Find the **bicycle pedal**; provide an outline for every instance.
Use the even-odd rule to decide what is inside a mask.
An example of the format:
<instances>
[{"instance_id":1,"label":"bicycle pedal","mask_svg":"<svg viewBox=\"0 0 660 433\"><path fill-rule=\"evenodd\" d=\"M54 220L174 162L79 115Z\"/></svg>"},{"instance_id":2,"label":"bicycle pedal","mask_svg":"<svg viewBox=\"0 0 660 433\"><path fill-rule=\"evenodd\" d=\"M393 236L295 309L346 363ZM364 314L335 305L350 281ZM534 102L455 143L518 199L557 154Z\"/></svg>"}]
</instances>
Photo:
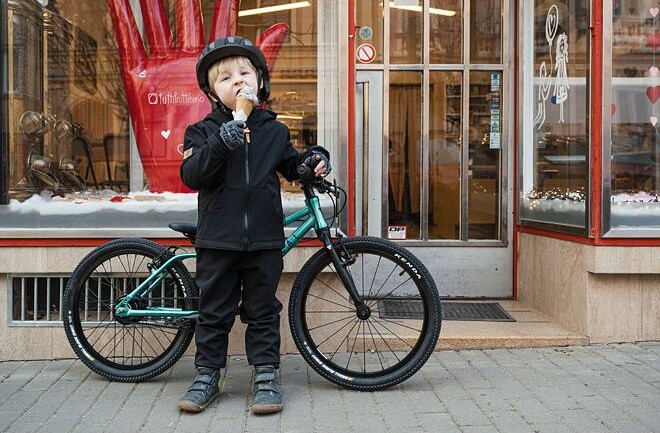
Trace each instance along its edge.
<instances>
[{"instance_id":1,"label":"bicycle pedal","mask_svg":"<svg viewBox=\"0 0 660 433\"><path fill-rule=\"evenodd\" d=\"M196 315L192 315L184 317L179 317L171 319L170 324L175 327L181 328L186 327L194 327L195 324L198 317L197 313Z\"/></svg>"}]
</instances>

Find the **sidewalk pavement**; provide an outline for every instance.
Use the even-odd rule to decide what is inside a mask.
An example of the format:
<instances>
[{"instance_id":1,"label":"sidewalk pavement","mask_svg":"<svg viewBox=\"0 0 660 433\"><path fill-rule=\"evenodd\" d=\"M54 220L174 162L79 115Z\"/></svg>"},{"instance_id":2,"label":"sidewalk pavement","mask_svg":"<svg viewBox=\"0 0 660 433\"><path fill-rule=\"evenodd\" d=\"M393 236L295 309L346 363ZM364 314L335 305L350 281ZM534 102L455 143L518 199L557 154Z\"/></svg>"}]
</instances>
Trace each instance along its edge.
<instances>
[{"instance_id":1,"label":"sidewalk pavement","mask_svg":"<svg viewBox=\"0 0 660 433\"><path fill-rule=\"evenodd\" d=\"M660 342L561 347L555 348L436 351L420 372L402 384L381 392L357 392L341 389L322 379L297 355L283 356L282 369L285 409L281 414L256 416L249 414L250 368L243 356L232 356L222 383L222 397L201 414L191 415L178 412L176 403L194 376L191 357L184 358L162 376L140 384L110 382L92 373L77 360L10 362L0 363L0 432L50 432L54 433L137 432L260 432L353 432L532 433L595 432L660 433Z\"/></svg>"}]
</instances>

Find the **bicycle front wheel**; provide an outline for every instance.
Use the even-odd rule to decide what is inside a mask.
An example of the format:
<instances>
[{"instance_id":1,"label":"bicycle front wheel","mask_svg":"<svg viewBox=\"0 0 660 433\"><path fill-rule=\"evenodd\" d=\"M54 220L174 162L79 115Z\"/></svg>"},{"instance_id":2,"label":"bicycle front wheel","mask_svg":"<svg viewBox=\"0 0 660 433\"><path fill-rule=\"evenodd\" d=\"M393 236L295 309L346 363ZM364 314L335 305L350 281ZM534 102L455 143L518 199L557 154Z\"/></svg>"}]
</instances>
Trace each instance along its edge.
<instances>
[{"instance_id":1,"label":"bicycle front wheel","mask_svg":"<svg viewBox=\"0 0 660 433\"><path fill-rule=\"evenodd\" d=\"M411 252L389 241L371 237L346 238L334 244L337 253L351 258L347 267L359 294L370 309L369 317L359 318L355 307L338 275L327 250L321 250L311 257L301 270L294 284L289 303L289 321L295 343L308 364L322 376L334 383L354 390L379 390L402 382L419 370L432 354L439 336L441 325L441 303L435 284L427 269Z\"/></svg>"},{"instance_id":2,"label":"bicycle front wheel","mask_svg":"<svg viewBox=\"0 0 660 433\"><path fill-rule=\"evenodd\" d=\"M131 292L150 275L150 268L158 258L161 263L174 255L164 247L148 240L136 238L126 238L112 241L102 245L91 252L82 260L69 279L64 295L65 314L63 319L66 334L73 349L82 362L95 372L111 380L127 382L136 382L154 377L168 369L183 355L193 336L194 330L191 321L181 320L177 321L161 317L117 317L114 313L114 308L121 299ZM197 309L198 290L188 271L180 261L170 266L160 284L148 296L134 299L131 303L131 308L143 310L156 307Z\"/></svg>"}]
</instances>

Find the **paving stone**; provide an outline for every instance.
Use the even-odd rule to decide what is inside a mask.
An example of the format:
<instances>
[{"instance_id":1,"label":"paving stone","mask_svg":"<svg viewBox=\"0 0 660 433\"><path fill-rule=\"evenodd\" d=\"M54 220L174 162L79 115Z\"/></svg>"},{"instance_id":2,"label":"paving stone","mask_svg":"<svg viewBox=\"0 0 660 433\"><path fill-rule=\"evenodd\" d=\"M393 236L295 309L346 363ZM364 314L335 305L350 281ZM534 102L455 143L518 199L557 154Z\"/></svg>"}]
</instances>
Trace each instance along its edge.
<instances>
[{"instance_id":1,"label":"paving stone","mask_svg":"<svg viewBox=\"0 0 660 433\"><path fill-rule=\"evenodd\" d=\"M573 409L569 410L561 410L555 411L562 421L572 429L577 432L602 433L606 433L610 431L605 424L601 421L596 420L589 412L583 409Z\"/></svg>"},{"instance_id":2,"label":"paving stone","mask_svg":"<svg viewBox=\"0 0 660 433\"><path fill-rule=\"evenodd\" d=\"M486 414L499 411L508 411L512 410L512 407L508 401L498 392L496 388L489 388L487 389L474 389L470 390L470 394L481 410Z\"/></svg>"},{"instance_id":3,"label":"paving stone","mask_svg":"<svg viewBox=\"0 0 660 433\"><path fill-rule=\"evenodd\" d=\"M0 362L0 432L72 433L231 432L287 433L384 432L502 433L623 432L647 433L660 431L657 414L660 410L660 343L646 343L534 349L509 349L435 352L420 372L407 382L380 392L358 392L340 388L319 376L297 354L282 357L282 383L285 407L282 413L258 418L249 412L252 370L244 356L230 357L221 383L222 397L199 415L181 413L175 405L195 375L192 357L185 357L167 372L147 382L136 384L111 382L89 371L80 361Z\"/></svg>"},{"instance_id":4,"label":"paving stone","mask_svg":"<svg viewBox=\"0 0 660 433\"><path fill-rule=\"evenodd\" d=\"M460 433L461 429L448 413L423 413L418 415L418 419L422 425L423 431L437 433L437 432L448 433Z\"/></svg>"},{"instance_id":5,"label":"paving stone","mask_svg":"<svg viewBox=\"0 0 660 433\"><path fill-rule=\"evenodd\" d=\"M565 424L556 422L552 422L554 423L533 424L532 427L535 433L575 433L572 429Z\"/></svg>"},{"instance_id":6,"label":"paving stone","mask_svg":"<svg viewBox=\"0 0 660 433\"><path fill-rule=\"evenodd\" d=\"M459 426L490 425L490 422L481 410L473 400L457 400L453 401L449 400L444 403L450 415Z\"/></svg>"},{"instance_id":7,"label":"paving stone","mask_svg":"<svg viewBox=\"0 0 660 433\"><path fill-rule=\"evenodd\" d=\"M556 415L542 404L539 400L532 398L524 398L526 399L512 400L511 405L531 424L540 424L551 423L556 420Z\"/></svg>"},{"instance_id":8,"label":"paving stone","mask_svg":"<svg viewBox=\"0 0 660 433\"><path fill-rule=\"evenodd\" d=\"M502 433L514 432L519 433L534 433L534 431L530 425L523 419L521 415L513 411L507 412L491 412L488 416L494 426Z\"/></svg>"}]
</instances>

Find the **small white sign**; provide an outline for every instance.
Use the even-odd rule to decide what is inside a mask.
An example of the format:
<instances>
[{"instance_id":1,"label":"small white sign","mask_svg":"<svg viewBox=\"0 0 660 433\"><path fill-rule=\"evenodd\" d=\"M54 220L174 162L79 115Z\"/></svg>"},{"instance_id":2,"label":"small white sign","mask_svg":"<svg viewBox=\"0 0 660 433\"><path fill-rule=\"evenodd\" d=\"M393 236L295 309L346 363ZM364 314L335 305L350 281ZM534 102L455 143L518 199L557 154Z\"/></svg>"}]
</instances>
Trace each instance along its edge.
<instances>
[{"instance_id":1,"label":"small white sign","mask_svg":"<svg viewBox=\"0 0 660 433\"><path fill-rule=\"evenodd\" d=\"M388 226L388 239L400 240L404 240L407 239L406 232L406 226Z\"/></svg>"},{"instance_id":2,"label":"small white sign","mask_svg":"<svg viewBox=\"0 0 660 433\"><path fill-rule=\"evenodd\" d=\"M376 51L374 46L368 43L363 43L358 46L356 50L356 57L359 62L364 63L370 63L374 60L376 55Z\"/></svg>"},{"instance_id":3,"label":"small white sign","mask_svg":"<svg viewBox=\"0 0 660 433\"><path fill-rule=\"evenodd\" d=\"M373 31L371 27L365 26L366 27L361 27L359 30L359 35L361 39L365 40L369 40L371 39L373 35Z\"/></svg>"}]
</instances>

